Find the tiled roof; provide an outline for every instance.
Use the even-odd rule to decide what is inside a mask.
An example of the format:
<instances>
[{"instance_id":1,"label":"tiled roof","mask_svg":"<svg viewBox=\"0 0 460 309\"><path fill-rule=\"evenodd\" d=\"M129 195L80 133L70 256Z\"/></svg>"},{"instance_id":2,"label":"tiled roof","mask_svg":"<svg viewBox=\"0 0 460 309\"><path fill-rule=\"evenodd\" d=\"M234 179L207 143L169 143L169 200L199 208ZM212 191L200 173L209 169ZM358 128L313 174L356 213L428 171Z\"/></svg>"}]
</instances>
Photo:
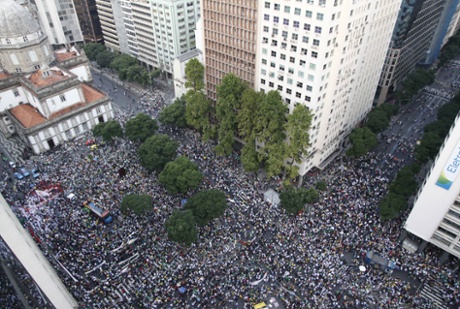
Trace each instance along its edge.
<instances>
[{"instance_id":1,"label":"tiled roof","mask_svg":"<svg viewBox=\"0 0 460 309\"><path fill-rule=\"evenodd\" d=\"M62 71L58 70L48 70L49 74L49 76L45 76L41 70L38 70L30 75L28 79L36 86L39 87L49 86L53 84L64 80L68 78Z\"/></svg>"},{"instance_id":2,"label":"tiled roof","mask_svg":"<svg viewBox=\"0 0 460 309\"><path fill-rule=\"evenodd\" d=\"M11 76L5 72L0 72L0 80L5 79Z\"/></svg>"},{"instance_id":3,"label":"tiled roof","mask_svg":"<svg viewBox=\"0 0 460 309\"><path fill-rule=\"evenodd\" d=\"M61 116L79 108L86 105L88 103L80 102L75 104L74 104L51 114L49 118L51 119L54 118Z\"/></svg>"},{"instance_id":4,"label":"tiled roof","mask_svg":"<svg viewBox=\"0 0 460 309\"><path fill-rule=\"evenodd\" d=\"M10 110L11 114L26 128L30 128L40 124L44 122L46 122L46 118L42 116L40 112L29 104L22 104L16 107L15 107Z\"/></svg>"},{"instance_id":5,"label":"tiled roof","mask_svg":"<svg viewBox=\"0 0 460 309\"><path fill-rule=\"evenodd\" d=\"M81 84L81 85L85 99L87 103L90 103L103 98L105 97L105 95L94 88L93 88L86 84Z\"/></svg>"},{"instance_id":6,"label":"tiled roof","mask_svg":"<svg viewBox=\"0 0 460 309\"><path fill-rule=\"evenodd\" d=\"M60 62L77 57L79 57L78 56L77 52L73 51L69 51L71 52L55 52L55 59L59 62Z\"/></svg>"}]
</instances>

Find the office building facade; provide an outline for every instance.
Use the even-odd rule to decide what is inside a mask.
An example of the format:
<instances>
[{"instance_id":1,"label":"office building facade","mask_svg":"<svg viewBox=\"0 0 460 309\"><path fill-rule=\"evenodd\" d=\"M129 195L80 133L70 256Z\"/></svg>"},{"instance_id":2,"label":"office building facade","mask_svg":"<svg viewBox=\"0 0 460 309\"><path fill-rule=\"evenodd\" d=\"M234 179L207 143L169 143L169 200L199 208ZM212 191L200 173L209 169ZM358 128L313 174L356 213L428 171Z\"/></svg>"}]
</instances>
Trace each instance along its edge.
<instances>
[{"instance_id":1,"label":"office building facade","mask_svg":"<svg viewBox=\"0 0 460 309\"><path fill-rule=\"evenodd\" d=\"M414 201L413 207L405 223L404 228L406 231L418 237L424 241L418 250L423 249L427 243L431 243L460 259L460 177L458 177L460 170L460 117L457 117L427 176Z\"/></svg>"},{"instance_id":2,"label":"office building facade","mask_svg":"<svg viewBox=\"0 0 460 309\"><path fill-rule=\"evenodd\" d=\"M85 42L102 42L103 36L99 17L97 12L96 1L94 0L74 0L75 9L79 20L80 26L81 31Z\"/></svg>"}]
</instances>

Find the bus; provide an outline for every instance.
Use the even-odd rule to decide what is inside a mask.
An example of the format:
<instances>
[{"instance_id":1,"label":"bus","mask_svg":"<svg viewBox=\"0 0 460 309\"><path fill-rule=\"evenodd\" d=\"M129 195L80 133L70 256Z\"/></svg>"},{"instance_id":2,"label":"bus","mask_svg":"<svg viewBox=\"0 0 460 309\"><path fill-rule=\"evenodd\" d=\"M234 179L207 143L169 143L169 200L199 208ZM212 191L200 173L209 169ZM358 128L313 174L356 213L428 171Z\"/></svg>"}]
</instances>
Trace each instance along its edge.
<instances>
[{"instance_id":1,"label":"bus","mask_svg":"<svg viewBox=\"0 0 460 309\"><path fill-rule=\"evenodd\" d=\"M113 219L108 210L102 208L97 205L92 201L87 201L83 202L83 207L90 210L97 218L101 220L106 224L113 222Z\"/></svg>"}]
</instances>

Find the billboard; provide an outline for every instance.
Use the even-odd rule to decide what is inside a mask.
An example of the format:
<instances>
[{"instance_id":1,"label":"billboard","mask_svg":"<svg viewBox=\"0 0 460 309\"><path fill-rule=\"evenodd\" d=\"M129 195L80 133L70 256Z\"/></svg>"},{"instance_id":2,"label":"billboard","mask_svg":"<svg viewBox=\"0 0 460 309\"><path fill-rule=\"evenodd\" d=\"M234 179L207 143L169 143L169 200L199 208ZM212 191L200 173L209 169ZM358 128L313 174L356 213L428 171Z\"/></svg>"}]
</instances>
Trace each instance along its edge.
<instances>
[{"instance_id":1,"label":"billboard","mask_svg":"<svg viewBox=\"0 0 460 309\"><path fill-rule=\"evenodd\" d=\"M453 182L457 176L460 170L460 139L452 152L448 160L442 170L441 173L436 182L436 185L446 190L449 190Z\"/></svg>"}]
</instances>

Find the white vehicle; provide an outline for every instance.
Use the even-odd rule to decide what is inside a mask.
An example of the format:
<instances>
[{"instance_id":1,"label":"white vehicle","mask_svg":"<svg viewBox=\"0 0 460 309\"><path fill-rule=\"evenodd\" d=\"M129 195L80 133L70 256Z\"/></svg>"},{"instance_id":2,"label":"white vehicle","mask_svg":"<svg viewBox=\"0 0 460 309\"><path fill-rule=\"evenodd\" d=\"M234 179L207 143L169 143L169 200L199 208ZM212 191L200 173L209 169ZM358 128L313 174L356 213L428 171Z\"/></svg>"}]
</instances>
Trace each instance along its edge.
<instances>
[{"instance_id":1,"label":"white vehicle","mask_svg":"<svg viewBox=\"0 0 460 309\"><path fill-rule=\"evenodd\" d=\"M16 168L16 164L12 161L10 161L9 164L12 168Z\"/></svg>"}]
</instances>

